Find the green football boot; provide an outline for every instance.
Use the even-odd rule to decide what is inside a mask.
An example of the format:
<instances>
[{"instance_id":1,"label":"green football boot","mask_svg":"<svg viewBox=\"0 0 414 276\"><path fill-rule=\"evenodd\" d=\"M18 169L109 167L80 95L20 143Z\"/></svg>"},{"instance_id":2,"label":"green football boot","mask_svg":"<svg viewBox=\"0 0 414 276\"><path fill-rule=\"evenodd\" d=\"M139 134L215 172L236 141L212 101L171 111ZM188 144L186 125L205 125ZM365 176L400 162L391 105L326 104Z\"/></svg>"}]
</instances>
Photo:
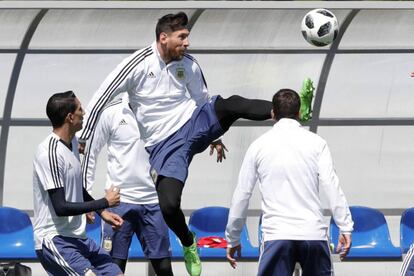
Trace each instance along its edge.
<instances>
[{"instance_id":1,"label":"green football boot","mask_svg":"<svg viewBox=\"0 0 414 276\"><path fill-rule=\"evenodd\" d=\"M184 257L185 263L187 271L190 276L200 276L201 274L201 262L198 254L196 237L194 232L192 232L193 236L193 244L188 247L184 246L183 245Z\"/></svg>"},{"instance_id":2,"label":"green football boot","mask_svg":"<svg viewBox=\"0 0 414 276\"><path fill-rule=\"evenodd\" d=\"M301 102L300 111L300 121L305 122L309 121L312 117L311 115L312 111L312 104L313 94L315 89L313 85L313 81L309 78L305 78L303 82L302 87L300 93L299 92Z\"/></svg>"}]
</instances>

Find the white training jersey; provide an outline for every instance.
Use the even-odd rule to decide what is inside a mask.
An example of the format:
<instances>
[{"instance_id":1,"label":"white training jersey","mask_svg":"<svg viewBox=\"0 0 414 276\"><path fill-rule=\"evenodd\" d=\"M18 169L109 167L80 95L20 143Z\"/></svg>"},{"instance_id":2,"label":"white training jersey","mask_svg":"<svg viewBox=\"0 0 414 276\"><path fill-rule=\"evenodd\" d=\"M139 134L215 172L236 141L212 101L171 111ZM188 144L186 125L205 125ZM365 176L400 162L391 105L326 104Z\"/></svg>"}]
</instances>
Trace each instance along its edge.
<instances>
[{"instance_id":1,"label":"white training jersey","mask_svg":"<svg viewBox=\"0 0 414 276\"><path fill-rule=\"evenodd\" d=\"M353 222L349 208L335 172L330 152L326 142L319 136L301 127L297 120L287 119L281 119L267 132L253 142L247 151L239 175L238 184L234 193L231 205L226 233L226 237L231 247L239 244L240 234L246 219L249 200L256 182L259 182L259 189L262 196L262 232L264 241L275 240L326 240L328 227L324 219L319 193L320 191L326 198L335 221L342 233L350 233L353 229Z\"/></svg>"},{"instance_id":2,"label":"white training jersey","mask_svg":"<svg viewBox=\"0 0 414 276\"><path fill-rule=\"evenodd\" d=\"M81 166L78 158L76 138L72 141L72 148L74 152L62 141L58 135L52 133L39 145L35 157L33 164L34 169L33 174L34 217L34 227L35 249L41 249L44 238L52 239L56 235L79 238L86 238L85 234L86 220L84 215L70 216L57 216L55 212L51 201L49 197L48 190L59 188L64 188L66 201L71 202L83 202L83 191Z\"/></svg>"},{"instance_id":3,"label":"white training jersey","mask_svg":"<svg viewBox=\"0 0 414 276\"><path fill-rule=\"evenodd\" d=\"M107 106L102 112L100 118L92 135L88 142L86 151L82 166L83 171L84 183L86 183L86 189L90 192L95 181L95 174L98 156L102 148L107 145L108 158L107 163L107 176L106 189L113 185L120 188L121 202L137 204L147 204L158 203L158 199L154 184L149 173L150 168L149 159L149 154L145 151L144 143L140 138L137 122L133 113L128 104L128 94L116 101Z\"/></svg>"},{"instance_id":4,"label":"white training jersey","mask_svg":"<svg viewBox=\"0 0 414 276\"><path fill-rule=\"evenodd\" d=\"M108 76L93 96L86 109L84 128L79 140L85 141L89 139L104 107L113 98L121 92L128 92L130 104L136 116L142 140L149 146L154 145L163 140L182 127L190 118L197 105L205 103L209 98L206 84L201 69L193 57L187 54L180 60L171 62L167 64L163 61L157 49L156 42L136 52L121 62Z\"/></svg>"}]
</instances>

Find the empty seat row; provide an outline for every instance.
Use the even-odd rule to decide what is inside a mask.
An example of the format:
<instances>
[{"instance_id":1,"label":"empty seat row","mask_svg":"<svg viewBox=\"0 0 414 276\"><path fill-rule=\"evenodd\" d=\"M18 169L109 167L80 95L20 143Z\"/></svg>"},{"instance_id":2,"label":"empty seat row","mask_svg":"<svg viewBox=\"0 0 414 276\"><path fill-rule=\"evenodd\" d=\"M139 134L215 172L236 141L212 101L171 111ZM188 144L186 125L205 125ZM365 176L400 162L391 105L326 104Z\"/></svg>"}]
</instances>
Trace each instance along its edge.
<instances>
[{"instance_id":1,"label":"empty seat row","mask_svg":"<svg viewBox=\"0 0 414 276\"><path fill-rule=\"evenodd\" d=\"M373 208L358 206L350 207L354 222L353 242L348 257L350 259L401 259L402 254L406 253L414 240L414 208L405 210L401 216L400 239L401 247L397 247L392 244L387 223L383 214L379 211ZM0 207L0 249L0 260L35 260L36 256L34 251L33 228L29 216L25 213L17 209L8 207ZM224 238L224 233L228 217L229 209L224 207L207 207L196 210L191 214L189 222L190 230L196 232L197 238L210 237L219 237ZM242 231L241 237L242 251L242 259L257 259L259 255L259 248L251 245L246 225ZM200 247L200 256L204 259L224 259L226 255L226 248L218 248ZM97 215L95 223L87 226L87 235L99 244L101 237L101 220ZM183 257L182 247L176 235L170 230L170 240L173 259ZM144 255L137 239L134 236L129 253L129 259L143 259ZM330 242L336 245L338 237L338 228L331 218L330 229Z\"/></svg>"},{"instance_id":2,"label":"empty seat row","mask_svg":"<svg viewBox=\"0 0 414 276\"><path fill-rule=\"evenodd\" d=\"M0 207L0 242L2 245L0 248L0 260L6 261L9 260L32 261L37 259L34 248L33 227L28 215L21 210L9 207ZM227 223L228 212L228 208L220 207L207 207L195 211L190 218L190 229L196 233L197 237L214 236L224 237L224 230ZM258 258L259 252L257 247L253 247L250 243L246 226L242 233L242 238L244 258ZM101 240L101 219L97 215L93 224L87 224L86 232L88 237L92 238L96 243L100 244ZM225 248L203 248L200 248L200 256L204 258L221 259L225 258L226 253ZM183 258L183 251L179 240L175 234L170 230L170 238L172 258ZM144 259L144 254L140 245L136 237L134 236L129 252L129 259Z\"/></svg>"},{"instance_id":3,"label":"empty seat row","mask_svg":"<svg viewBox=\"0 0 414 276\"><path fill-rule=\"evenodd\" d=\"M360 206L351 206L350 208L354 223L354 232L352 236L352 246L347 259L400 259L409 249L414 242L414 208L407 209L402 213L400 221L400 247L394 246L390 237L388 225L383 214L379 211L372 208ZM336 245L338 240L338 228L331 218L330 231L331 242Z\"/></svg>"},{"instance_id":4,"label":"empty seat row","mask_svg":"<svg viewBox=\"0 0 414 276\"><path fill-rule=\"evenodd\" d=\"M350 209L354 223L354 231L352 235L352 246L346 259L401 259L402 255L401 249L393 245L391 240L388 226L384 216L380 211L372 208L359 206L351 206ZM338 241L338 233L339 231L333 219L331 217L330 228L330 234L329 234L332 244L337 245Z\"/></svg>"}]
</instances>

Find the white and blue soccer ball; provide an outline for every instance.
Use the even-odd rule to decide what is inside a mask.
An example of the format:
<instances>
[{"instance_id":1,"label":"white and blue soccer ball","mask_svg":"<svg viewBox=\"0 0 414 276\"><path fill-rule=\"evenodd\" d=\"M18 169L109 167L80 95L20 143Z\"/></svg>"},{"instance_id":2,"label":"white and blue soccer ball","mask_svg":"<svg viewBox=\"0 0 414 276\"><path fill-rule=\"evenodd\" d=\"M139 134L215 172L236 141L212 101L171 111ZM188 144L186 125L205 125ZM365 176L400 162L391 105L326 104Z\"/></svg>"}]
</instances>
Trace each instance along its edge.
<instances>
[{"instance_id":1,"label":"white and blue soccer ball","mask_svg":"<svg viewBox=\"0 0 414 276\"><path fill-rule=\"evenodd\" d=\"M302 21L301 27L302 33L306 41L315 46L319 47L326 46L332 43L336 39L339 30L338 21L335 15L330 11L326 9L315 9L308 12L304 17Z\"/></svg>"}]
</instances>

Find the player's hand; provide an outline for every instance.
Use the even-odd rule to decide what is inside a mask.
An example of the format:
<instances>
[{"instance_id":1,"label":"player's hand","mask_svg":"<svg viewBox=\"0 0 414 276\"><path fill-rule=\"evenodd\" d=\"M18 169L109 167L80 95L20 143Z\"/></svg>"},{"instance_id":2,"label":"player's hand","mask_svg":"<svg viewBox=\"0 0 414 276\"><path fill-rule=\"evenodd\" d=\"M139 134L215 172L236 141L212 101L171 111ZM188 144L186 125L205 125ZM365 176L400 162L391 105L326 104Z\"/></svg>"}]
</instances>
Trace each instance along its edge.
<instances>
[{"instance_id":1,"label":"player's hand","mask_svg":"<svg viewBox=\"0 0 414 276\"><path fill-rule=\"evenodd\" d=\"M412 77L414 77L414 72L413 72L409 75Z\"/></svg>"},{"instance_id":2,"label":"player's hand","mask_svg":"<svg viewBox=\"0 0 414 276\"><path fill-rule=\"evenodd\" d=\"M120 201L120 192L119 188L116 187L112 185L111 186L106 192L105 198L106 198L109 204L109 207L115 206L119 205Z\"/></svg>"},{"instance_id":3,"label":"player's hand","mask_svg":"<svg viewBox=\"0 0 414 276\"><path fill-rule=\"evenodd\" d=\"M123 223L123 219L118 215L114 213L104 210L101 214L101 218L107 223L111 225L115 230L119 230Z\"/></svg>"},{"instance_id":4,"label":"player's hand","mask_svg":"<svg viewBox=\"0 0 414 276\"><path fill-rule=\"evenodd\" d=\"M349 252L352 242L351 234L340 234L338 240L338 244L336 250L337 254L338 252L341 260L342 260L346 257Z\"/></svg>"},{"instance_id":5,"label":"player's hand","mask_svg":"<svg viewBox=\"0 0 414 276\"><path fill-rule=\"evenodd\" d=\"M217 162L222 162L223 159L226 159L226 155L225 152L228 151L224 144L222 143L221 139L218 139L210 144L210 156L213 155L214 151L215 148L217 152Z\"/></svg>"},{"instance_id":6,"label":"player's hand","mask_svg":"<svg viewBox=\"0 0 414 276\"><path fill-rule=\"evenodd\" d=\"M95 212L89 212L87 213L86 214L86 220L88 224L93 224L95 220Z\"/></svg>"},{"instance_id":7,"label":"player's hand","mask_svg":"<svg viewBox=\"0 0 414 276\"><path fill-rule=\"evenodd\" d=\"M226 257L229 263L232 267L234 270L237 266L236 258L236 254L239 259L241 256L241 246L240 244L234 247L229 247L227 248Z\"/></svg>"},{"instance_id":8,"label":"player's hand","mask_svg":"<svg viewBox=\"0 0 414 276\"><path fill-rule=\"evenodd\" d=\"M80 154L84 154L86 144L84 143L78 142L78 150Z\"/></svg>"}]
</instances>

